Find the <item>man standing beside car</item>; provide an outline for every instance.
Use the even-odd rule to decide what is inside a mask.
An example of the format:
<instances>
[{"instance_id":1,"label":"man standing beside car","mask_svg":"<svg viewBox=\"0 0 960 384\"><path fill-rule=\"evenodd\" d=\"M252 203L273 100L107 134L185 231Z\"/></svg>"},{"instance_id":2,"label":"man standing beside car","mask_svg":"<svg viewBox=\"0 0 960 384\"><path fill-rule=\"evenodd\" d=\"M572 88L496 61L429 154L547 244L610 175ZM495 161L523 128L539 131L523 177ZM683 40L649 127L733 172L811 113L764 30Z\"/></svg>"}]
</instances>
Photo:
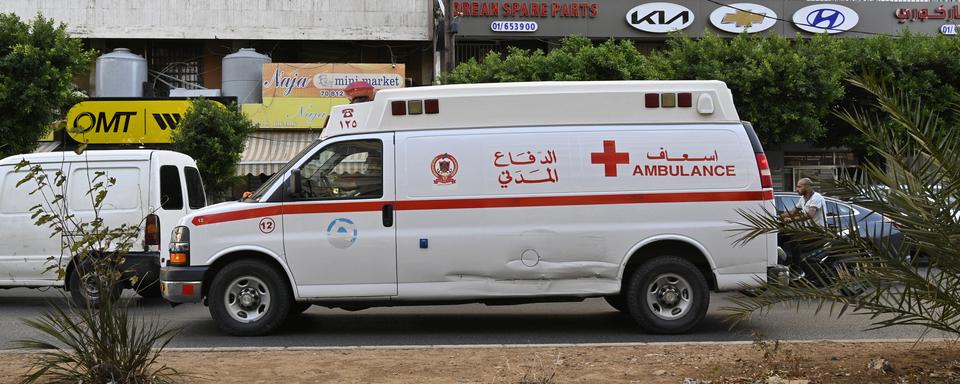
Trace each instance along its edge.
<instances>
[{"instance_id":1,"label":"man standing beside car","mask_svg":"<svg viewBox=\"0 0 960 384\"><path fill-rule=\"evenodd\" d=\"M811 220L816 224L822 227L825 226L825 217L824 213L825 201L822 195L814 190L812 181L808 178L803 178L797 181L796 187L796 191L801 197L796 206L792 209L780 216L786 221L801 220Z\"/></svg>"}]
</instances>

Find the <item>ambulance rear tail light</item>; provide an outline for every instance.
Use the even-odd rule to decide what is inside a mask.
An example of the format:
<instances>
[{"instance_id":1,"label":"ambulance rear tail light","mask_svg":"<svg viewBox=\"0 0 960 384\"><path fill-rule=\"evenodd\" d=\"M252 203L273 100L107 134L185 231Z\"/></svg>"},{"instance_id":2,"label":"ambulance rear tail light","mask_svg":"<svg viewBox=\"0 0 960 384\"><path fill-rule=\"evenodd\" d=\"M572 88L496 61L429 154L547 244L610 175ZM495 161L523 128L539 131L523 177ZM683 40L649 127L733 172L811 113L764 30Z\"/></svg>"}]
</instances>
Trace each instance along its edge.
<instances>
[{"instance_id":1,"label":"ambulance rear tail light","mask_svg":"<svg viewBox=\"0 0 960 384\"><path fill-rule=\"evenodd\" d=\"M772 179L772 175L770 170L768 161L764 153L756 153L756 159L759 171L761 183L761 188L772 188L773 184Z\"/></svg>"},{"instance_id":2,"label":"ambulance rear tail light","mask_svg":"<svg viewBox=\"0 0 960 384\"><path fill-rule=\"evenodd\" d=\"M645 108L672 108L677 107L684 108L688 108L692 107L692 93L688 92L683 92L679 93L645 93L644 98Z\"/></svg>"},{"instance_id":3,"label":"ambulance rear tail light","mask_svg":"<svg viewBox=\"0 0 960 384\"><path fill-rule=\"evenodd\" d=\"M769 165L769 163L758 137L751 123L743 120L742 125L755 155L760 177L762 188L772 188L773 184L772 179L772 174Z\"/></svg>"},{"instance_id":4,"label":"ambulance rear tail light","mask_svg":"<svg viewBox=\"0 0 960 384\"><path fill-rule=\"evenodd\" d=\"M391 112L393 116L415 115L424 114L439 114L439 104L438 99L426 99L424 100L397 100L391 102Z\"/></svg>"},{"instance_id":5,"label":"ambulance rear tail light","mask_svg":"<svg viewBox=\"0 0 960 384\"><path fill-rule=\"evenodd\" d=\"M144 241L145 245L150 246L160 246L160 226L159 217L155 214L149 214L146 218L144 232Z\"/></svg>"}]
</instances>

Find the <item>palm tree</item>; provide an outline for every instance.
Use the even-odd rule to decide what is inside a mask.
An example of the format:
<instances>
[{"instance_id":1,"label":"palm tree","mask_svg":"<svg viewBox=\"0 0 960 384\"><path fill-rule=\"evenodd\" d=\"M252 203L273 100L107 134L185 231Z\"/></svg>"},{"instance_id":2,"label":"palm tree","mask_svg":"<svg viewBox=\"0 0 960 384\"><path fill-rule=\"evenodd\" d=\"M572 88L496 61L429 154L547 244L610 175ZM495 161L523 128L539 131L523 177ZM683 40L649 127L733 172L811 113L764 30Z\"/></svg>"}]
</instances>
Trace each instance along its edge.
<instances>
[{"instance_id":1,"label":"palm tree","mask_svg":"<svg viewBox=\"0 0 960 384\"><path fill-rule=\"evenodd\" d=\"M876 158L863 161L859 175L842 175L830 184L832 193L857 199L859 204L892 220L904 236L901 244L887 240L878 242L860 236L850 228L820 227L803 222L784 222L768 212L740 212L744 220L738 230L738 242L746 242L762 234L778 232L820 249L827 255L844 262L838 271L827 270L822 274L791 282L769 281L749 295L736 296L728 309L731 321L735 323L780 303L820 302L816 312L828 307L831 314L857 313L871 315L871 329L902 325L916 325L960 335L960 201L960 124L942 119L940 114L925 107L922 101L873 76L861 76L850 80L851 84L865 91L874 98L874 104L835 113L861 133ZM960 111L960 106L954 104L952 113ZM868 287L864 290L851 290L850 287Z\"/></svg>"}]
</instances>

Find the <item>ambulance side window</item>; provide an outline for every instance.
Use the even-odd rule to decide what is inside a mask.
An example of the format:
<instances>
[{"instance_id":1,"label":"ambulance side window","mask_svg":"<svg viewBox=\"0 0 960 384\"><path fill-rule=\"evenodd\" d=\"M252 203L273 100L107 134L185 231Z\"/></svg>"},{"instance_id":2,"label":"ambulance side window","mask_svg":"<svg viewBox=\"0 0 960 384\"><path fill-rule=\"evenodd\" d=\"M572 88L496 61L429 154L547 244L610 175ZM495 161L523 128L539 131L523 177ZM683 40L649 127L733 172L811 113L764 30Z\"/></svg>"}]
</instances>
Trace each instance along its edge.
<instances>
[{"instance_id":1,"label":"ambulance side window","mask_svg":"<svg viewBox=\"0 0 960 384\"><path fill-rule=\"evenodd\" d=\"M302 192L298 199L354 199L379 198L383 196L383 143L379 140L357 140L335 143L330 145L313 155L301 168L302 181L301 186Z\"/></svg>"}]
</instances>

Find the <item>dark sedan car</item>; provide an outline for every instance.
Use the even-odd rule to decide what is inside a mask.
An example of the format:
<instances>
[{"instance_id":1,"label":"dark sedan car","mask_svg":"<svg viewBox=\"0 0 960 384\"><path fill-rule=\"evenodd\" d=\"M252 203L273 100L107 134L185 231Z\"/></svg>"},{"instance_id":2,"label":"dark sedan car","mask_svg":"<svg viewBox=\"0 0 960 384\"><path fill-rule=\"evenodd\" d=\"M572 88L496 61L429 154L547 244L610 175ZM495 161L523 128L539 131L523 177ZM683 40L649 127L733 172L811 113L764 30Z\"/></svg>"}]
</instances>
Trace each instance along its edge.
<instances>
[{"instance_id":1,"label":"dark sedan car","mask_svg":"<svg viewBox=\"0 0 960 384\"><path fill-rule=\"evenodd\" d=\"M895 247L899 247L903 239L903 235L892 221L879 214L861 206L825 196L825 208L826 224L830 227L835 228L856 230L861 237L873 239L878 244L889 244ZM777 192L775 196L777 214L781 214L795 207L801 197L795 193ZM779 243L787 252L789 258L790 249L797 249L786 244L788 239L781 235L777 238Z\"/></svg>"}]
</instances>

